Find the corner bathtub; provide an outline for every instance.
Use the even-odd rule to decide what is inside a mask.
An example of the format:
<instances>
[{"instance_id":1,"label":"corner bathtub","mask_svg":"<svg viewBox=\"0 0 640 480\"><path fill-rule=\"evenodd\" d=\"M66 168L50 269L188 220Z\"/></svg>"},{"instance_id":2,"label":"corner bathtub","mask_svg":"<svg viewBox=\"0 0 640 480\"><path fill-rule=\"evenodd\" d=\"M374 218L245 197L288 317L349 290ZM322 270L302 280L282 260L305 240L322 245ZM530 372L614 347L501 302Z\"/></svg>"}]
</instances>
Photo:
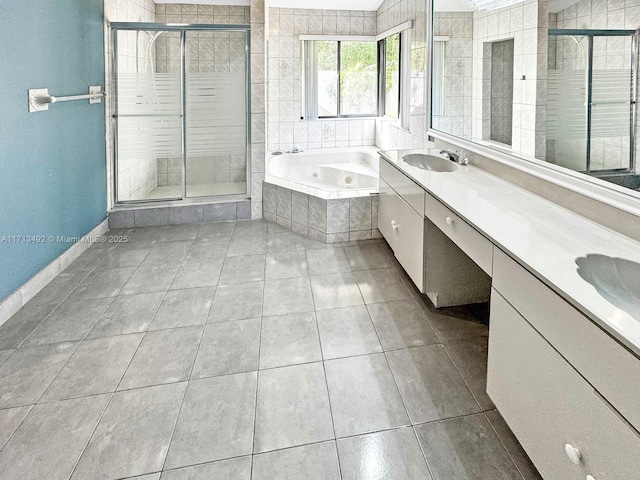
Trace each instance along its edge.
<instances>
[{"instance_id":1,"label":"corner bathtub","mask_svg":"<svg viewBox=\"0 0 640 480\"><path fill-rule=\"evenodd\" d=\"M347 198L378 193L378 156L376 147L349 147L347 148L315 149L293 154L287 153L280 155L270 155L267 161L265 181L277 185L324 199L339 198Z\"/></svg>"},{"instance_id":2,"label":"corner bathtub","mask_svg":"<svg viewBox=\"0 0 640 480\"><path fill-rule=\"evenodd\" d=\"M379 161L376 147L350 147L346 148L316 149L294 154L272 155L267 159L265 179L263 183L263 217L295 232L326 243L381 238L377 225L379 181L378 170Z\"/></svg>"}]
</instances>

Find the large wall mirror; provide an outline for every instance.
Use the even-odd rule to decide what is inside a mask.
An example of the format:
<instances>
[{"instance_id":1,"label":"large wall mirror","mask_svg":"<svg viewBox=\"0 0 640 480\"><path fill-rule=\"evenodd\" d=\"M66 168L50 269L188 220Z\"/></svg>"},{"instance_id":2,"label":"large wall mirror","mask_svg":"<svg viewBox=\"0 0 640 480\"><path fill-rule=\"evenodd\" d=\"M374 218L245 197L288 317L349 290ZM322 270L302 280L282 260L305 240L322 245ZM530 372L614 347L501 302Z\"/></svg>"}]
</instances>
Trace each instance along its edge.
<instances>
[{"instance_id":1,"label":"large wall mirror","mask_svg":"<svg viewBox=\"0 0 640 480\"><path fill-rule=\"evenodd\" d=\"M431 128L527 160L538 160L537 164L553 165L585 174L585 178L597 178L616 185L615 189L640 198L636 110L638 55L639 2L614 2L602 0L554 0L548 1L478 0L480 10L468 8L469 0L433 0L432 107Z\"/></svg>"}]
</instances>

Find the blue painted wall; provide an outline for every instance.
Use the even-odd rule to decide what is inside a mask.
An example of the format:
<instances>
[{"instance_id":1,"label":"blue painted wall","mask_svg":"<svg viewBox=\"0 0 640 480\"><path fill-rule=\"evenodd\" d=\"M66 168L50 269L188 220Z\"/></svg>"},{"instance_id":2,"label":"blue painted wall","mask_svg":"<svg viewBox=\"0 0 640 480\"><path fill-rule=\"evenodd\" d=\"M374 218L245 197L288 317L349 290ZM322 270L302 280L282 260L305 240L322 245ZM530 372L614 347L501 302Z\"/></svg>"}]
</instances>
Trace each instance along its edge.
<instances>
[{"instance_id":1,"label":"blue painted wall","mask_svg":"<svg viewBox=\"0 0 640 480\"><path fill-rule=\"evenodd\" d=\"M53 105L48 112L27 113L27 92L28 88L48 88L52 95L88 93L88 85L104 85L103 0L0 0L0 302L45 266L70 247L70 243L51 241L36 244L13 243L5 237L25 235L40 236L83 236L106 218L106 182L104 124L104 104L90 106L86 100Z\"/></svg>"}]
</instances>

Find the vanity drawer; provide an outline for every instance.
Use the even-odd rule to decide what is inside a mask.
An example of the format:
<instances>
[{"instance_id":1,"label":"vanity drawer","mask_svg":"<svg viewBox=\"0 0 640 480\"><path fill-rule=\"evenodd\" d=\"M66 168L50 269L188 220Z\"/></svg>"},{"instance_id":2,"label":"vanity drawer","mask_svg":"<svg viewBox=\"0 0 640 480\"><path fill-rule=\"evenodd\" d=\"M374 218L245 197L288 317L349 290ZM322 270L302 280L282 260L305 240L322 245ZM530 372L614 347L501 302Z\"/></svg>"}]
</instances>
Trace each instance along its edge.
<instances>
[{"instance_id":1,"label":"vanity drawer","mask_svg":"<svg viewBox=\"0 0 640 480\"><path fill-rule=\"evenodd\" d=\"M426 216L481 268L486 273L490 276L492 275L492 268L493 244L477 231L431 195L426 193L425 200L425 210Z\"/></svg>"},{"instance_id":2,"label":"vanity drawer","mask_svg":"<svg viewBox=\"0 0 640 480\"><path fill-rule=\"evenodd\" d=\"M380 162L380 177L391 187L418 213L424 216L424 206L425 190L399 170L383 159L381 157Z\"/></svg>"},{"instance_id":3,"label":"vanity drawer","mask_svg":"<svg viewBox=\"0 0 640 480\"><path fill-rule=\"evenodd\" d=\"M496 247L494 255L493 286L570 364L640 432L640 360L627 350L539 280Z\"/></svg>"},{"instance_id":4,"label":"vanity drawer","mask_svg":"<svg viewBox=\"0 0 640 480\"><path fill-rule=\"evenodd\" d=\"M424 224L424 218L410 206L392 189L381 180L380 185L378 227L394 252L397 259L419 290L424 291L423 279L424 267L423 260L424 250L423 246Z\"/></svg>"},{"instance_id":5,"label":"vanity drawer","mask_svg":"<svg viewBox=\"0 0 640 480\"><path fill-rule=\"evenodd\" d=\"M583 480L589 475L596 479L637 480L640 469L640 437L604 402L587 382L533 329L529 323L494 290L491 296L491 322L489 344L487 391L544 479ZM564 449L568 443L582 454L576 465L572 462Z\"/></svg>"}]
</instances>

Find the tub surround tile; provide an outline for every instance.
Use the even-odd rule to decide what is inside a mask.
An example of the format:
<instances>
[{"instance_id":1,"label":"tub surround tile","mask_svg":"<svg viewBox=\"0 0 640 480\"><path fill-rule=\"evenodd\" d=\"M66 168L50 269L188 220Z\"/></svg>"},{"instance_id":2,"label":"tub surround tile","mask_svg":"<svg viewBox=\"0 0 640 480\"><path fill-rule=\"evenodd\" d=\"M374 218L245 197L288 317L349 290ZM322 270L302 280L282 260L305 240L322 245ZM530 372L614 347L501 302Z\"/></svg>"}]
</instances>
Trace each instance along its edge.
<instances>
[{"instance_id":1,"label":"tub surround tile","mask_svg":"<svg viewBox=\"0 0 640 480\"><path fill-rule=\"evenodd\" d=\"M349 232L349 211L350 199L331 199L327 201L327 234Z\"/></svg>"},{"instance_id":2,"label":"tub surround tile","mask_svg":"<svg viewBox=\"0 0 640 480\"><path fill-rule=\"evenodd\" d=\"M297 222L292 222L291 226L291 230L296 233L309 237L310 235L310 230L308 226L306 226L296 223Z\"/></svg>"},{"instance_id":3,"label":"tub surround tile","mask_svg":"<svg viewBox=\"0 0 640 480\"><path fill-rule=\"evenodd\" d=\"M309 226L309 195L294 191L292 193L292 214L291 219L292 221L304 226Z\"/></svg>"},{"instance_id":4,"label":"tub surround tile","mask_svg":"<svg viewBox=\"0 0 640 480\"><path fill-rule=\"evenodd\" d=\"M371 197L356 197L349 199L349 214L350 216L349 231L367 230L371 230Z\"/></svg>"},{"instance_id":5,"label":"tub surround tile","mask_svg":"<svg viewBox=\"0 0 640 480\"><path fill-rule=\"evenodd\" d=\"M309 196L309 227L314 230L321 233L327 233L327 201L314 196Z\"/></svg>"},{"instance_id":6,"label":"tub surround tile","mask_svg":"<svg viewBox=\"0 0 640 480\"><path fill-rule=\"evenodd\" d=\"M267 182L263 182L263 209L265 213L269 213L275 215L277 212L277 195L276 191L277 189L276 185Z\"/></svg>"},{"instance_id":7,"label":"tub surround tile","mask_svg":"<svg viewBox=\"0 0 640 480\"><path fill-rule=\"evenodd\" d=\"M277 216L286 219L291 220L292 210L292 191L289 189L280 186L276 186L276 201L277 199L276 212Z\"/></svg>"},{"instance_id":8,"label":"tub surround tile","mask_svg":"<svg viewBox=\"0 0 640 480\"><path fill-rule=\"evenodd\" d=\"M276 217L276 222L277 224L282 226L289 230L292 230L292 221L289 219L279 216Z\"/></svg>"}]
</instances>

